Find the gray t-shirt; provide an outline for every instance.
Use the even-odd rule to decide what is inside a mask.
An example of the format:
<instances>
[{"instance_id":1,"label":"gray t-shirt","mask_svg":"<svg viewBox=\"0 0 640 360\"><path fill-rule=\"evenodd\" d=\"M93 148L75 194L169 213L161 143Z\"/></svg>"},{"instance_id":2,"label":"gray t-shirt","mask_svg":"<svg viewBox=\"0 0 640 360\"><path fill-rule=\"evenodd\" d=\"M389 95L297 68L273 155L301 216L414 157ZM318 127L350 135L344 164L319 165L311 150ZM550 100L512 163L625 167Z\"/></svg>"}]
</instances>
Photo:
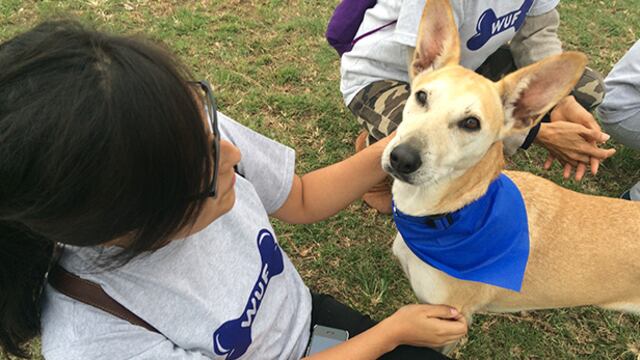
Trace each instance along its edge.
<instances>
[{"instance_id":1,"label":"gray t-shirt","mask_svg":"<svg viewBox=\"0 0 640 360\"><path fill-rule=\"evenodd\" d=\"M311 312L311 297L308 289L286 255L278 246L268 216L280 208L290 193L294 172L295 154L293 150L266 138L219 114L222 136L238 146L243 156L237 170L245 177L238 176L235 186L236 202L232 210L192 236L174 241L162 248L144 255L117 269L98 272L94 266L96 259L109 253L110 249L67 247L61 262L66 269L101 285L109 295L160 331L162 335L148 331L86 304L70 299L47 286L42 318L42 351L47 360L100 359L300 359L308 342Z\"/></svg>"},{"instance_id":2,"label":"gray t-shirt","mask_svg":"<svg viewBox=\"0 0 640 360\"><path fill-rule=\"evenodd\" d=\"M631 48L618 62L613 68L604 81L605 85L605 96L602 103L597 110L600 119L606 124L613 124L629 120L636 122L635 126L626 125L635 129L639 129L640 115L640 41L637 41Z\"/></svg>"}]
</instances>

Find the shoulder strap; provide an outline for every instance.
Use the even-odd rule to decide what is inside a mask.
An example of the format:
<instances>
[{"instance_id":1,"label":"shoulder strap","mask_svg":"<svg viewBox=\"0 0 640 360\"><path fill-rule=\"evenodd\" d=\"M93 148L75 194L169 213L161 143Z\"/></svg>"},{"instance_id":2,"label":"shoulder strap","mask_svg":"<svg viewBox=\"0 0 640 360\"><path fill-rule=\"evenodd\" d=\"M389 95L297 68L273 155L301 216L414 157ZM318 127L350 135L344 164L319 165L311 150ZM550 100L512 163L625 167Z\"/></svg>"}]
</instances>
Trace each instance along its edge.
<instances>
[{"instance_id":1,"label":"shoulder strap","mask_svg":"<svg viewBox=\"0 0 640 360\"><path fill-rule=\"evenodd\" d=\"M160 333L159 331L129 310L107 294L100 285L77 276L69 272L59 265L54 265L48 275L48 281L51 286L61 293L80 302L96 307L128 322L132 324L140 326L152 332Z\"/></svg>"}]
</instances>

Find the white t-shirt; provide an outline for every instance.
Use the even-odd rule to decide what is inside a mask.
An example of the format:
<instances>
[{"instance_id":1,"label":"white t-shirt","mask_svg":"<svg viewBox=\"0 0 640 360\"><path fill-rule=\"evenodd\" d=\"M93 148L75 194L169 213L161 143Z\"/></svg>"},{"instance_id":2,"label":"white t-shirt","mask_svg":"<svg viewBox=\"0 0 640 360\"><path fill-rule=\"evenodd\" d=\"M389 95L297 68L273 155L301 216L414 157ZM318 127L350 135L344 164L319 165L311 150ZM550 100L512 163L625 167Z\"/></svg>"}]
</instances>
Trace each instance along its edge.
<instances>
[{"instance_id":1,"label":"white t-shirt","mask_svg":"<svg viewBox=\"0 0 640 360\"><path fill-rule=\"evenodd\" d=\"M426 0L379 0L374 7L368 10L355 38L396 21L398 22L388 26L358 40L351 51L343 54L341 61L341 90L347 106L360 90L372 82L382 80L393 80L409 82L407 64L409 49L416 46L418 27ZM460 36L461 52L461 65L470 69L476 69L501 46L509 42L515 35L527 16L541 15L554 9L560 0L501 0L479 1L450 0Z\"/></svg>"},{"instance_id":2,"label":"white t-shirt","mask_svg":"<svg viewBox=\"0 0 640 360\"><path fill-rule=\"evenodd\" d=\"M309 340L311 313L311 295L298 273L277 243L268 216L282 206L291 189L294 171L295 155L293 150L260 135L220 114L219 118L222 136L238 146L243 156L237 170L245 177L238 176L235 187L236 202L231 211L217 219L204 229L187 238L173 241L164 247L137 258L122 267L106 271L95 271L95 258L110 251L96 247L67 247L60 263L71 272L101 285L109 295L160 331L162 335L141 328L89 305L75 301L47 286L42 318L42 351L47 360L131 359L300 359Z\"/></svg>"}]
</instances>

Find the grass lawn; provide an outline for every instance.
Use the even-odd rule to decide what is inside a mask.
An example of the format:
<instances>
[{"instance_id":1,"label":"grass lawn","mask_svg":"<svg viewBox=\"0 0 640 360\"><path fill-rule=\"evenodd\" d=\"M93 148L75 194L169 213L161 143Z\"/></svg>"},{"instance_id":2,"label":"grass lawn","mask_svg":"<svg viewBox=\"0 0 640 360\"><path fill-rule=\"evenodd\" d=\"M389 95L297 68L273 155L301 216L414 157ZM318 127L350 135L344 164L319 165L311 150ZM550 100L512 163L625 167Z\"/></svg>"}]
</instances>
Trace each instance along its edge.
<instances>
[{"instance_id":1,"label":"grass lawn","mask_svg":"<svg viewBox=\"0 0 640 360\"><path fill-rule=\"evenodd\" d=\"M59 0L0 0L0 40L6 39L43 19L59 16L75 16L102 29L125 33L142 33L165 42L199 75L214 84L220 110L241 122L298 150L298 173L331 164L352 154L354 138L360 129L342 101L339 91L339 58L323 39L326 24L338 0L213 0L184 1L178 0ZM415 299L390 250L395 231L391 218L377 214L358 201L336 217L315 225L295 226L276 223L279 240L311 288L317 291L326 292L351 305L380 319ZM640 359L640 318L593 308L583 308L477 316L469 335L453 356L464 359ZM566 48L582 50L590 55L590 65L605 75L640 35L640 0L563 0L559 8L562 21L560 34ZM509 167L533 172L573 189L587 193L616 196L640 179L640 154L612 143L619 151L615 157L604 164L597 178L589 177L581 183L563 180L558 166L548 172L540 169L546 153L539 148L520 153L509 161ZM39 345L34 344L34 359L39 359ZM605 239L583 239L587 241L609 241Z\"/></svg>"}]
</instances>

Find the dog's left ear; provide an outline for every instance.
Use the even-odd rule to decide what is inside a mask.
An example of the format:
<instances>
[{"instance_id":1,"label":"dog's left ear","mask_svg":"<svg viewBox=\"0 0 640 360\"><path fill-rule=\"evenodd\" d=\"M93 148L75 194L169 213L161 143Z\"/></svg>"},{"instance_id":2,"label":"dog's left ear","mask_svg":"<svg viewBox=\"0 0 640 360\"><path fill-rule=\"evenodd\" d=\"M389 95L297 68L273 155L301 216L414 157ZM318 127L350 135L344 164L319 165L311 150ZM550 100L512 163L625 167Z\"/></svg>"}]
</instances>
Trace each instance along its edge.
<instances>
[{"instance_id":1,"label":"dog's left ear","mask_svg":"<svg viewBox=\"0 0 640 360\"><path fill-rule=\"evenodd\" d=\"M587 62L586 56L578 52L566 52L559 55L553 56L519 70L507 76L498 83L505 113L505 123L501 131L501 139L515 132L522 132L527 131L538 123L544 114L551 110L561 99L568 95L583 73Z\"/></svg>"}]
</instances>

